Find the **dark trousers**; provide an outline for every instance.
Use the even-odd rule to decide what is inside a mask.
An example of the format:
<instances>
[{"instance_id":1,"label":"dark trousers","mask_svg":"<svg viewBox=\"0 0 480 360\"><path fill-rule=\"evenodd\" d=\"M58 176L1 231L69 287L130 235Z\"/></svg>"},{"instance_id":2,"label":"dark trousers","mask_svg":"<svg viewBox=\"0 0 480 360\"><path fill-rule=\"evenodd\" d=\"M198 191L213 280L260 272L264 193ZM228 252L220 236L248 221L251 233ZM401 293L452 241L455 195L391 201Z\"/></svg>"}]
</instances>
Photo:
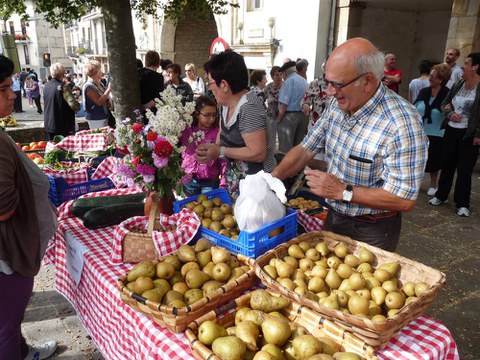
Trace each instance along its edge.
<instances>
[{"instance_id":1,"label":"dark trousers","mask_svg":"<svg viewBox=\"0 0 480 360\"><path fill-rule=\"evenodd\" d=\"M11 275L6 275L0 272L0 288L2 292L0 299L0 360L20 360L25 358L29 350L28 346L21 332L21 326L26 308L32 293L34 278L23 276L15 272Z\"/></svg>"},{"instance_id":2,"label":"dark trousers","mask_svg":"<svg viewBox=\"0 0 480 360\"><path fill-rule=\"evenodd\" d=\"M361 220L357 218L343 215L338 213L331 209L329 209L327 216L325 220L323 230L330 231L342 235L350 237L354 240L364 242L370 245L375 246L388 251L395 252L399 239L401 227L401 214L399 211L398 215L386 218L374 219L370 221Z\"/></svg>"},{"instance_id":3,"label":"dark trousers","mask_svg":"<svg viewBox=\"0 0 480 360\"><path fill-rule=\"evenodd\" d=\"M438 189L435 195L438 199L443 201L447 200L449 194L451 189L455 172L457 173L457 177L454 192L454 201L457 208L464 207L469 208L470 203L471 183L471 176L477 160L479 151L479 146L473 146L473 138L463 138L467 129L456 129L449 126L445 129L442 157L442 166L439 181Z\"/></svg>"},{"instance_id":4,"label":"dark trousers","mask_svg":"<svg viewBox=\"0 0 480 360\"><path fill-rule=\"evenodd\" d=\"M15 112L19 112L23 111L22 105L22 101L21 90L19 91L15 91L16 98L14 101L14 110Z\"/></svg>"},{"instance_id":5,"label":"dark trousers","mask_svg":"<svg viewBox=\"0 0 480 360\"><path fill-rule=\"evenodd\" d=\"M33 99L37 108L37 112L38 114L42 114L41 100L40 96L36 97L33 97Z\"/></svg>"},{"instance_id":6,"label":"dark trousers","mask_svg":"<svg viewBox=\"0 0 480 360\"><path fill-rule=\"evenodd\" d=\"M286 112L280 123L277 124L277 130L279 146L279 151L285 153L286 153L292 148L300 143L304 138L307 132L308 124L308 119L306 115L302 112Z\"/></svg>"}]
</instances>

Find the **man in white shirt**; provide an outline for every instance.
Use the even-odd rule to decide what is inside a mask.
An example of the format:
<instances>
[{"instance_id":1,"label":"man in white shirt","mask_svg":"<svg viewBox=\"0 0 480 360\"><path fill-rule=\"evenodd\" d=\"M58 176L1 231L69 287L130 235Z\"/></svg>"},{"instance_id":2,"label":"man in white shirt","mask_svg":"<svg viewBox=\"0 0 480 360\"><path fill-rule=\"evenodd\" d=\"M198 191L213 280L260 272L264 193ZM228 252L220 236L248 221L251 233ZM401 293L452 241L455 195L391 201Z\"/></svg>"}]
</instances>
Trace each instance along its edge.
<instances>
[{"instance_id":1,"label":"man in white shirt","mask_svg":"<svg viewBox=\"0 0 480 360\"><path fill-rule=\"evenodd\" d=\"M457 64L456 63L456 62L460 55L460 53L459 49L453 48L448 48L445 57L445 62L450 66L451 70L451 76L449 80L446 85L450 89L457 81L461 79L463 72L462 67Z\"/></svg>"}]
</instances>

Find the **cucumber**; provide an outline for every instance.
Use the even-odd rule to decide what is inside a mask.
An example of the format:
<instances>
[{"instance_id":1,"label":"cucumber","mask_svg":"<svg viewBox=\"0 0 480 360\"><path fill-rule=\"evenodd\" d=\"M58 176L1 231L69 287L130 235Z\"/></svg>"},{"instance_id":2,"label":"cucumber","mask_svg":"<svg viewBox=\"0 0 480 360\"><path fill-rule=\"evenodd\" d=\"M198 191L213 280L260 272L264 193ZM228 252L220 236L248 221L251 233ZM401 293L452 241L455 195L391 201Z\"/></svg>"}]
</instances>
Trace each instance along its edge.
<instances>
[{"instance_id":1,"label":"cucumber","mask_svg":"<svg viewBox=\"0 0 480 360\"><path fill-rule=\"evenodd\" d=\"M142 193L139 193L123 195L113 196L88 197L75 200L72 204L71 211L74 216L82 218L86 212L95 208L100 207L111 205L121 204L128 203L139 203L143 204L147 194L146 192Z\"/></svg>"},{"instance_id":2,"label":"cucumber","mask_svg":"<svg viewBox=\"0 0 480 360\"><path fill-rule=\"evenodd\" d=\"M144 203L126 203L103 206L94 208L86 212L83 217L83 222L84 226L90 229L95 229L115 225L131 217L144 215Z\"/></svg>"}]
</instances>

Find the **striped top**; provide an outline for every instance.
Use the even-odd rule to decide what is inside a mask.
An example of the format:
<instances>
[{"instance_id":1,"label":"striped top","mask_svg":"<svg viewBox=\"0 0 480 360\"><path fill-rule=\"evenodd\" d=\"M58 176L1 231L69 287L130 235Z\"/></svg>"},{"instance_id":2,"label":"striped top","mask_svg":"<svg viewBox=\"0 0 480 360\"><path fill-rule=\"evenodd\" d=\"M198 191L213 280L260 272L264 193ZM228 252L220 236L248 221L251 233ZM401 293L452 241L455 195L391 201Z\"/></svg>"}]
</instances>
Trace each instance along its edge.
<instances>
[{"instance_id":1,"label":"striped top","mask_svg":"<svg viewBox=\"0 0 480 360\"><path fill-rule=\"evenodd\" d=\"M268 128L267 129L266 112L265 107L260 99L254 91L250 91L242 96L230 121L227 125L226 120L229 108L223 105L221 113L221 145L227 147L240 148L245 146L245 142L241 134L261 130L265 130L267 134L267 155L264 163L246 162L248 167L247 174L254 174L261 170L266 172L270 172L275 168L276 164L273 151L274 149L275 133Z\"/></svg>"},{"instance_id":2,"label":"striped top","mask_svg":"<svg viewBox=\"0 0 480 360\"><path fill-rule=\"evenodd\" d=\"M424 173L425 164L427 159L428 140L424 132L421 118L415 107L400 96L381 85L373 96L352 116L341 111L338 107L336 99L332 97L327 107L318 120L315 127L302 142L302 146L316 154L324 148L328 161L328 172L347 184L370 188L381 188L401 198L412 200L416 199ZM378 213L383 211L355 204L328 199L327 201L335 211L350 216Z\"/></svg>"}]
</instances>

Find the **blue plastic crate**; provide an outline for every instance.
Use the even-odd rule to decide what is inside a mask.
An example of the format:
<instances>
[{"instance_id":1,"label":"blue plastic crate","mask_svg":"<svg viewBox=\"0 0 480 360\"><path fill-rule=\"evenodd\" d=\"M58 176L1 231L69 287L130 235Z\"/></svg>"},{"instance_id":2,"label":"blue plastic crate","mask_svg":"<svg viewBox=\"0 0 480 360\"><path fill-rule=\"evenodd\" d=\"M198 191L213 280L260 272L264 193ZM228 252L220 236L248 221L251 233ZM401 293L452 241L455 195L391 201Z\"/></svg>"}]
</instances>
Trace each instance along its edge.
<instances>
[{"instance_id":1,"label":"blue plastic crate","mask_svg":"<svg viewBox=\"0 0 480 360\"><path fill-rule=\"evenodd\" d=\"M54 178L48 175L46 175L50 183L50 187L48 196L54 205L58 206L67 201L75 199L87 193L106 190L115 188L115 186L109 178L105 178L96 180L91 180L84 182L70 185L62 178ZM89 180L94 171L94 170L89 170L88 174Z\"/></svg>"},{"instance_id":2,"label":"blue plastic crate","mask_svg":"<svg viewBox=\"0 0 480 360\"><path fill-rule=\"evenodd\" d=\"M202 237L207 238L210 242L223 247L236 254L241 254L252 258L256 258L271 249L297 236L297 212L291 209L287 209L287 213L285 217L269 224L253 232L241 231L237 239L234 240L201 226L198 231L195 239ZM229 196L226 190L222 189L218 189L205 193L209 200L218 197L225 203L232 204ZM197 196L174 202L174 211L179 212L188 203L196 200ZM275 235L271 232L276 231L281 233Z\"/></svg>"}]
</instances>

